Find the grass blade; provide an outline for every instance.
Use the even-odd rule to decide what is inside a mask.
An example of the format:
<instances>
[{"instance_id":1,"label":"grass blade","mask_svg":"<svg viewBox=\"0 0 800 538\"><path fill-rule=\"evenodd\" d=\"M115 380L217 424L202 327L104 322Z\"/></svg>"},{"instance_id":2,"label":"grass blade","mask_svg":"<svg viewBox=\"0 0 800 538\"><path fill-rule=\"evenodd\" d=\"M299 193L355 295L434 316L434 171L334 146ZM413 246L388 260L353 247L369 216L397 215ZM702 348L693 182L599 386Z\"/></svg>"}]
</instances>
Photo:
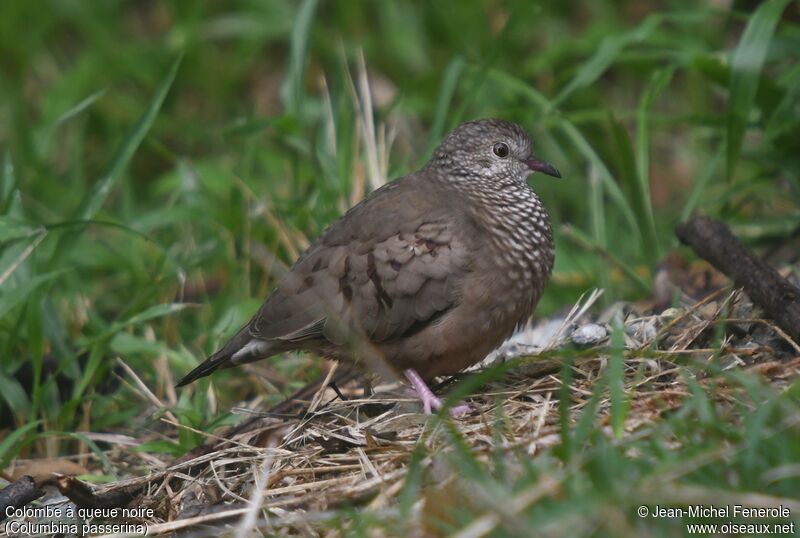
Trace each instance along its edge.
<instances>
[{"instance_id":1,"label":"grass blade","mask_svg":"<svg viewBox=\"0 0 800 538\"><path fill-rule=\"evenodd\" d=\"M114 323L105 331L101 335L96 338L99 339L111 336L123 329L157 318L171 315L175 313L194 306L196 306L188 303L169 303L165 304L158 304L148 308L143 311L138 313L123 321Z\"/></svg>"},{"instance_id":2,"label":"grass blade","mask_svg":"<svg viewBox=\"0 0 800 538\"><path fill-rule=\"evenodd\" d=\"M16 179L14 167L10 152L6 151L3 164L2 175L0 179L0 214L5 215L9 206L12 194L14 191L16 184Z\"/></svg>"},{"instance_id":3,"label":"grass blade","mask_svg":"<svg viewBox=\"0 0 800 538\"><path fill-rule=\"evenodd\" d=\"M77 116L87 109L98 100L104 96L106 92L106 89L102 89L93 93L71 107L58 117L52 126L52 130L54 130L64 123Z\"/></svg>"},{"instance_id":4,"label":"grass blade","mask_svg":"<svg viewBox=\"0 0 800 538\"><path fill-rule=\"evenodd\" d=\"M0 216L0 244L2 244L35 236L41 234L43 230L41 227L31 224L16 218Z\"/></svg>"},{"instance_id":5,"label":"grass blade","mask_svg":"<svg viewBox=\"0 0 800 538\"><path fill-rule=\"evenodd\" d=\"M625 398L624 385L624 352L625 338L621 311L617 310L614 316L611 329L611 344L607 375L610 395L611 409L611 422L612 430L616 438L621 438L624 431L624 425L628 406Z\"/></svg>"},{"instance_id":6,"label":"grass blade","mask_svg":"<svg viewBox=\"0 0 800 538\"><path fill-rule=\"evenodd\" d=\"M587 192L592 234L594 242L604 251L609 251L608 245L606 225L606 220L603 196L603 184L600 180L598 171L596 167L591 166L589 170L588 179L588 188ZM600 282L600 286L605 290L609 290L611 282L610 267L606 264L600 264L598 271L598 277Z\"/></svg>"},{"instance_id":7,"label":"grass blade","mask_svg":"<svg viewBox=\"0 0 800 538\"><path fill-rule=\"evenodd\" d=\"M571 442L575 448L585 446L593 432L597 432L597 409L604 392L604 384L600 383L595 383L590 397L588 401L581 411L574 428L572 434Z\"/></svg>"},{"instance_id":8,"label":"grass blade","mask_svg":"<svg viewBox=\"0 0 800 538\"><path fill-rule=\"evenodd\" d=\"M592 84L607 70L625 48L632 43L640 42L648 38L661 22L663 17L657 14L649 17L638 27L633 30L620 35L613 34L602 41L593 56L579 68L572 80L566 85L552 102L552 106L556 107L563 102L573 93L577 90Z\"/></svg>"},{"instance_id":9,"label":"grass blade","mask_svg":"<svg viewBox=\"0 0 800 538\"><path fill-rule=\"evenodd\" d=\"M560 230L561 234L571 242L585 250L599 254L607 263L619 269L638 289L642 294L647 295L651 293L651 284L640 276L633 267L614 254L609 250L596 242L582 231L574 226L566 225L561 225Z\"/></svg>"},{"instance_id":10,"label":"grass blade","mask_svg":"<svg viewBox=\"0 0 800 538\"><path fill-rule=\"evenodd\" d=\"M692 190L681 214L680 221L684 221L689 218L698 204L703 193L716 173L722 159L723 152L721 146L713 155L710 161L694 184ZM672 243L678 243L677 237L674 237Z\"/></svg>"},{"instance_id":11,"label":"grass blade","mask_svg":"<svg viewBox=\"0 0 800 538\"><path fill-rule=\"evenodd\" d=\"M435 148L441 140L452 101L455 90L466 66L465 58L458 56L448 64L442 78L441 88L439 92L433 122L429 131L428 146L426 152L426 157L430 156Z\"/></svg>"},{"instance_id":12,"label":"grass blade","mask_svg":"<svg viewBox=\"0 0 800 538\"><path fill-rule=\"evenodd\" d=\"M640 212L640 218L644 221L645 231L645 246L651 241L651 257L647 260L651 264L655 263L660 254L658 244L650 191L649 126L649 112L653 103L660 93L668 86L674 73L674 67L660 70L653 74L646 90L642 96L637 113L636 148L636 172L638 201L637 205Z\"/></svg>"},{"instance_id":13,"label":"grass blade","mask_svg":"<svg viewBox=\"0 0 800 538\"><path fill-rule=\"evenodd\" d=\"M759 6L749 20L732 58L731 78L729 84L730 93L727 120L727 175L729 182L733 176L740 153L749 115L755 100L759 82L759 77L777 24L789 0L768 0Z\"/></svg>"},{"instance_id":14,"label":"grass blade","mask_svg":"<svg viewBox=\"0 0 800 538\"><path fill-rule=\"evenodd\" d=\"M41 421L37 420L37 421L30 422L13 431L4 439L0 443L0 468L5 469L16 454L12 449L15 445L23 439L27 435L29 431L34 430L38 427Z\"/></svg>"},{"instance_id":15,"label":"grass blade","mask_svg":"<svg viewBox=\"0 0 800 538\"><path fill-rule=\"evenodd\" d=\"M128 327L140 324L147 321L172 314L195 305L184 303L169 303L155 305L122 321L114 323L101 333L93 338L91 342L100 342L100 344L92 346L80 379L76 384L73 391L73 401L79 399L87 388L94 380L95 375L105 358L106 346L103 340L108 339Z\"/></svg>"},{"instance_id":16,"label":"grass blade","mask_svg":"<svg viewBox=\"0 0 800 538\"><path fill-rule=\"evenodd\" d=\"M0 368L0 382L3 388L0 392L0 396L7 406L11 414L17 417L30 417L31 402L25 390L17 379L7 376ZM3 452L0 448L0 457Z\"/></svg>"},{"instance_id":17,"label":"grass blade","mask_svg":"<svg viewBox=\"0 0 800 538\"><path fill-rule=\"evenodd\" d=\"M305 68L311 24L319 0L305 0L300 7L296 15L290 38L290 58L286 78L281 87L280 95L285 108L298 119L302 114L303 90L303 76Z\"/></svg>"},{"instance_id":18,"label":"grass blade","mask_svg":"<svg viewBox=\"0 0 800 538\"><path fill-rule=\"evenodd\" d=\"M29 299L32 292L44 284L54 279L67 271L67 269L61 269L32 277L10 291L4 291L0 297L0 319L17 305Z\"/></svg>"},{"instance_id":19,"label":"grass blade","mask_svg":"<svg viewBox=\"0 0 800 538\"><path fill-rule=\"evenodd\" d=\"M573 358L571 354L567 354L564 358L559 378L561 382L559 389L559 395L558 408L561 444L555 449L559 456L564 462L569 462L573 454L574 447L573 440L573 433L571 429L570 410L572 402L571 390L571 386L573 375Z\"/></svg>"},{"instance_id":20,"label":"grass blade","mask_svg":"<svg viewBox=\"0 0 800 538\"><path fill-rule=\"evenodd\" d=\"M419 492L422 487L423 477L423 461L425 457L424 443L419 443L412 452L404 482L403 488L398 497L399 512L404 519L408 518L414 504L419 496Z\"/></svg>"},{"instance_id":21,"label":"grass blade","mask_svg":"<svg viewBox=\"0 0 800 538\"><path fill-rule=\"evenodd\" d=\"M94 217L103 204L146 135L152 126L173 83L182 57L178 57L173 63L166 76L162 81L148 107L140 117L115 154L106 171L81 202L74 216L74 220L88 220ZM82 234L82 230L77 230L72 233L61 236L50 261L51 267L58 263L72 248Z\"/></svg>"},{"instance_id":22,"label":"grass blade","mask_svg":"<svg viewBox=\"0 0 800 538\"><path fill-rule=\"evenodd\" d=\"M618 176L623 186L628 203L635 213L637 221L637 227L641 230L642 240L642 250L649 265L655 264L657 256L657 239L649 192L648 177L646 173L643 180L639 175L633 147L625 127L610 114L610 122L615 148L615 154L618 165Z\"/></svg>"}]
</instances>

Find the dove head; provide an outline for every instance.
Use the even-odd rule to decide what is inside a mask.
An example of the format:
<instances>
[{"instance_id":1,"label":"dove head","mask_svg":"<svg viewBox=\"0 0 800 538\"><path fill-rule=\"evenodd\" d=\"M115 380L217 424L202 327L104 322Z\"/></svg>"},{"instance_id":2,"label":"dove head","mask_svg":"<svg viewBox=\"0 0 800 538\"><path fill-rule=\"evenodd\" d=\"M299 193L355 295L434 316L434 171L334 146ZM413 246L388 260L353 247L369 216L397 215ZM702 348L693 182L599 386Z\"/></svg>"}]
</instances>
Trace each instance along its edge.
<instances>
[{"instance_id":1,"label":"dove head","mask_svg":"<svg viewBox=\"0 0 800 538\"><path fill-rule=\"evenodd\" d=\"M435 151L429 166L457 180L482 179L496 182L500 184L511 182L525 183L528 176L533 172L539 172L555 177L560 177L558 170L551 165L539 159L532 154L532 146L530 138L523 128L514 123L498 119L482 119L463 123L449 133Z\"/></svg>"}]
</instances>

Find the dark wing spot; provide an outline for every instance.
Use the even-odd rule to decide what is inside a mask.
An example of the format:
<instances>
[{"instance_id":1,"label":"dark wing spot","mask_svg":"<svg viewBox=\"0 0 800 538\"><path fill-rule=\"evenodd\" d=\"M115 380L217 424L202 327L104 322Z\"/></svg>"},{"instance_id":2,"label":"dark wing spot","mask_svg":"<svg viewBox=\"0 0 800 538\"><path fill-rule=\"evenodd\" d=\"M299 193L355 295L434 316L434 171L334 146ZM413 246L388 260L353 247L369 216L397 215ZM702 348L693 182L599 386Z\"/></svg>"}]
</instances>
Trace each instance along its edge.
<instances>
[{"instance_id":1,"label":"dark wing spot","mask_svg":"<svg viewBox=\"0 0 800 538\"><path fill-rule=\"evenodd\" d=\"M307 275L303 280L303 281L302 285L299 291L300 292L306 291L312 287L314 283L314 279L313 275Z\"/></svg>"},{"instance_id":2,"label":"dark wing spot","mask_svg":"<svg viewBox=\"0 0 800 538\"><path fill-rule=\"evenodd\" d=\"M342 276L339 280L339 290L343 295L346 301L350 302L352 300L353 292L352 288L349 283L350 261L349 255L344 259L344 272Z\"/></svg>"},{"instance_id":3,"label":"dark wing spot","mask_svg":"<svg viewBox=\"0 0 800 538\"><path fill-rule=\"evenodd\" d=\"M352 302L353 291L352 287L348 284L347 284L343 286L341 290L345 300L348 302Z\"/></svg>"},{"instance_id":4,"label":"dark wing spot","mask_svg":"<svg viewBox=\"0 0 800 538\"><path fill-rule=\"evenodd\" d=\"M321 269L322 263L322 259L320 256L315 262L312 268L312 272L315 272Z\"/></svg>"},{"instance_id":5,"label":"dark wing spot","mask_svg":"<svg viewBox=\"0 0 800 538\"><path fill-rule=\"evenodd\" d=\"M381 305L384 305L390 309L392 305L392 300L383 287L380 277L376 269L374 256L372 252L370 252L367 257L367 274L376 289L376 294Z\"/></svg>"},{"instance_id":6,"label":"dark wing spot","mask_svg":"<svg viewBox=\"0 0 800 538\"><path fill-rule=\"evenodd\" d=\"M436 311L428 318L424 320L417 320L402 333L401 337L406 338L410 337L430 326L434 324L446 314L451 309L449 308L444 310Z\"/></svg>"}]
</instances>

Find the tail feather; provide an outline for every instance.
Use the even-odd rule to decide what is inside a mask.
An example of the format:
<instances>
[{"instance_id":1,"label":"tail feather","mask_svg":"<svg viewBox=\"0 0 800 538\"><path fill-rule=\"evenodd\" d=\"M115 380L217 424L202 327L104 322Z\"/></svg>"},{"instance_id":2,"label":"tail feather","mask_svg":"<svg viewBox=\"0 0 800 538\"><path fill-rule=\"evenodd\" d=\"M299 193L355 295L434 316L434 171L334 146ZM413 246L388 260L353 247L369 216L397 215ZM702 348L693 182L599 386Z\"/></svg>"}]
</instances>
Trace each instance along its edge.
<instances>
[{"instance_id":1,"label":"tail feather","mask_svg":"<svg viewBox=\"0 0 800 538\"><path fill-rule=\"evenodd\" d=\"M230 367L247 361L241 361L234 356L254 340L250 334L247 325L222 347L177 382L176 387L182 387L202 377L209 375L218 369Z\"/></svg>"},{"instance_id":2,"label":"tail feather","mask_svg":"<svg viewBox=\"0 0 800 538\"><path fill-rule=\"evenodd\" d=\"M230 354L219 356L216 354L210 357L179 380L176 385L176 388L182 387L189 384L202 377L209 375L225 363L230 358Z\"/></svg>"}]
</instances>

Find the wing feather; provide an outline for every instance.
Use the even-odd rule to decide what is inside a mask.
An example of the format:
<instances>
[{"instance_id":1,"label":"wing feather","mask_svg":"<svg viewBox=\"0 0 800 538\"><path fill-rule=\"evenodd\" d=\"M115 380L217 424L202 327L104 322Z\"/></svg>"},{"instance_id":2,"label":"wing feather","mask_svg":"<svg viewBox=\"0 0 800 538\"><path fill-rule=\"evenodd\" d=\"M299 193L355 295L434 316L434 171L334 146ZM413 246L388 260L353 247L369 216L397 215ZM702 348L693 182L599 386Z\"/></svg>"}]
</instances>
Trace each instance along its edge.
<instances>
[{"instance_id":1,"label":"wing feather","mask_svg":"<svg viewBox=\"0 0 800 538\"><path fill-rule=\"evenodd\" d=\"M420 193L425 189L408 177L403 184L392 183L375 192L369 199L353 208L345 215L346 225L338 220L304 254L251 321L250 332L254 338L309 342L317 338L322 346L326 343L341 344L345 339L344 331L352 327L376 343L394 340L430 321L435 322L441 314L457 305L461 296L461 283L471 268L473 254L469 242L475 235L475 225L469 216L459 212L456 205L442 205L434 193Z\"/></svg>"}]
</instances>

